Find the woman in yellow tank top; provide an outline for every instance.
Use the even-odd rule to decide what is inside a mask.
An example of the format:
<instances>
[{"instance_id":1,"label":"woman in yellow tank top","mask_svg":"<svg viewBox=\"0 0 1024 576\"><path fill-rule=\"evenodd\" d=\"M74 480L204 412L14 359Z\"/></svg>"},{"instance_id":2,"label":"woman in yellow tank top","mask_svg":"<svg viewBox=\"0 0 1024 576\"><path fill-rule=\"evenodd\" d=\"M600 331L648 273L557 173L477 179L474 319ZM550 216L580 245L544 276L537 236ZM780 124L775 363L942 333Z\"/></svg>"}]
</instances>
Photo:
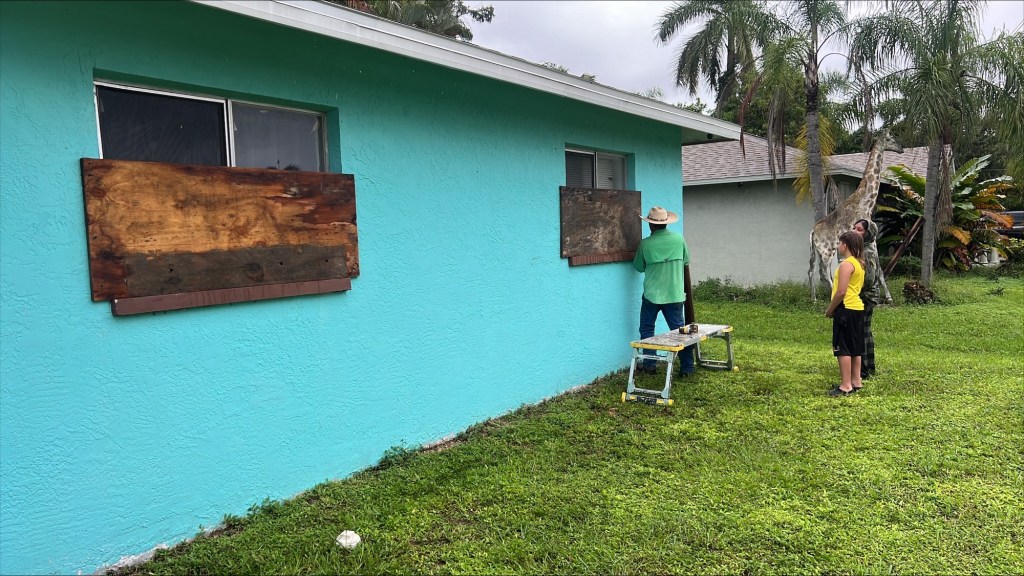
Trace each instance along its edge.
<instances>
[{"instance_id":1,"label":"woman in yellow tank top","mask_svg":"<svg viewBox=\"0 0 1024 576\"><path fill-rule=\"evenodd\" d=\"M833 319L833 352L838 361L841 381L839 385L829 392L829 396L844 396L855 392L862 387L861 374L861 357L864 351L864 305L859 295L864 283L864 263L860 260L863 249L863 238L853 230L840 235L838 247L841 262L834 274L831 301L825 315Z\"/></svg>"}]
</instances>

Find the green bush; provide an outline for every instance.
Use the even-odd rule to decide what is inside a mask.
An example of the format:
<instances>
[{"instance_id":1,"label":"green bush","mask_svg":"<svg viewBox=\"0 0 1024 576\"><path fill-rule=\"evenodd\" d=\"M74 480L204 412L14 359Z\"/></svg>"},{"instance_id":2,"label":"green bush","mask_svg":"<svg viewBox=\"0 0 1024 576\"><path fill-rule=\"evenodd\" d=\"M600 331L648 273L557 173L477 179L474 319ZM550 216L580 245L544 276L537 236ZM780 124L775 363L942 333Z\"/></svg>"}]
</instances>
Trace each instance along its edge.
<instances>
[{"instance_id":1,"label":"green bush","mask_svg":"<svg viewBox=\"0 0 1024 576\"><path fill-rule=\"evenodd\" d=\"M693 290L694 298L698 306L700 302L748 302L757 303L769 306L787 308L795 306L806 306L810 299L810 290L806 284L795 282L783 282L745 287L728 280L713 278L700 282Z\"/></svg>"},{"instance_id":2,"label":"green bush","mask_svg":"<svg viewBox=\"0 0 1024 576\"><path fill-rule=\"evenodd\" d=\"M741 298L743 298L746 291L743 287L735 284L731 281L727 279L723 281L717 278L710 278L699 283L693 290L694 299L698 302L705 301L736 301Z\"/></svg>"},{"instance_id":3,"label":"green bush","mask_svg":"<svg viewBox=\"0 0 1024 576\"><path fill-rule=\"evenodd\" d=\"M1002 275L1018 277L1024 274L1024 239L1015 239L1011 238L1008 247L1006 248L1007 258L1001 263L997 269Z\"/></svg>"},{"instance_id":4,"label":"green bush","mask_svg":"<svg viewBox=\"0 0 1024 576\"><path fill-rule=\"evenodd\" d=\"M996 280L999 278L1007 275L1002 266L996 267L977 265L972 268L968 271L964 272L963 275L974 276L991 280Z\"/></svg>"},{"instance_id":5,"label":"green bush","mask_svg":"<svg viewBox=\"0 0 1024 576\"><path fill-rule=\"evenodd\" d=\"M920 278L921 272L921 259L916 256L912 256L904 254L899 260L889 275L890 276L902 276L916 278ZM883 256L878 259L883 270L889 264L891 257Z\"/></svg>"}]
</instances>

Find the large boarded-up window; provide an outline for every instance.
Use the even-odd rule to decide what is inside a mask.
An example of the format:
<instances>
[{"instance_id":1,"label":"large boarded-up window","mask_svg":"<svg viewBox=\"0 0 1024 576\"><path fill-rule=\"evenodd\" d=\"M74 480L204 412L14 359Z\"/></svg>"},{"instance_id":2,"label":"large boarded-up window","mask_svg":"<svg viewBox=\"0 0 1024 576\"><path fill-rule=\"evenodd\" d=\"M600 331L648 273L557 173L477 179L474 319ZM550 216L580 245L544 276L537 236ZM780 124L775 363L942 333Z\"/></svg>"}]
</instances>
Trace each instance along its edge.
<instances>
[{"instance_id":1,"label":"large boarded-up window","mask_svg":"<svg viewBox=\"0 0 1024 576\"><path fill-rule=\"evenodd\" d=\"M354 179L352 175L110 160L81 159L87 226L92 296L93 301L112 300L113 314L117 315L346 290L359 272Z\"/></svg>"},{"instance_id":2,"label":"large boarded-up window","mask_svg":"<svg viewBox=\"0 0 1024 576\"><path fill-rule=\"evenodd\" d=\"M96 301L110 300L115 315L347 290L359 270L353 175L327 173L323 115L317 112L102 82L94 83L102 159L81 159L87 221L92 298Z\"/></svg>"}]
</instances>

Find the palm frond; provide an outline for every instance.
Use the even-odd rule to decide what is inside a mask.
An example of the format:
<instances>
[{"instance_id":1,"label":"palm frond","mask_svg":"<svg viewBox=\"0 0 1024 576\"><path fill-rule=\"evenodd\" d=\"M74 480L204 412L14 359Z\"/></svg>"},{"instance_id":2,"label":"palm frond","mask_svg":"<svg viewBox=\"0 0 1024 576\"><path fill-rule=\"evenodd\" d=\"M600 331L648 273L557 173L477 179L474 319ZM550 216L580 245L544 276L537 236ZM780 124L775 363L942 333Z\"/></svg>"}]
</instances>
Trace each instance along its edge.
<instances>
[{"instance_id":1,"label":"palm frond","mask_svg":"<svg viewBox=\"0 0 1024 576\"><path fill-rule=\"evenodd\" d=\"M948 234L959 240L962 245L968 245L971 241L971 235L969 231L953 226L948 226L944 228L947 234Z\"/></svg>"},{"instance_id":2,"label":"palm frond","mask_svg":"<svg viewBox=\"0 0 1024 576\"><path fill-rule=\"evenodd\" d=\"M975 181L982 169L989 165L991 154L971 159L953 173L950 179L950 190L958 189L963 186L969 185Z\"/></svg>"},{"instance_id":3,"label":"palm frond","mask_svg":"<svg viewBox=\"0 0 1024 576\"><path fill-rule=\"evenodd\" d=\"M798 176L794 179L793 186L797 204L811 200L810 174L807 159L807 128L806 123L797 135L794 146L803 153L796 156L796 162L795 171ZM823 170L828 181L832 181L829 175L831 168L829 159L835 151L835 128L831 121L825 116L820 116L819 121L819 128Z\"/></svg>"},{"instance_id":4,"label":"palm frond","mask_svg":"<svg viewBox=\"0 0 1024 576\"><path fill-rule=\"evenodd\" d=\"M925 176L916 174L906 166L901 164L889 167L889 171L898 183L903 187L909 188L914 194L920 197L925 194L926 186Z\"/></svg>"},{"instance_id":5,"label":"palm frond","mask_svg":"<svg viewBox=\"0 0 1024 576\"><path fill-rule=\"evenodd\" d=\"M683 45L676 54L676 85L688 89L691 96L696 95L700 87L706 84L716 95L716 111L720 113L723 102L734 94L736 74L741 70L752 70L757 51L766 36L762 4L753 0L687 0L677 3L665 11L655 27L655 39L665 45L681 30L693 23L700 23L701 27L683 41Z\"/></svg>"},{"instance_id":6,"label":"palm frond","mask_svg":"<svg viewBox=\"0 0 1024 576\"><path fill-rule=\"evenodd\" d=\"M656 38L663 43L668 43L677 32L688 24L700 19L713 17L720 14L722 9L722 3L711 0L689 0L682 2L677 2L664 12L656 25Z\"/></svg>"}]
</instances>

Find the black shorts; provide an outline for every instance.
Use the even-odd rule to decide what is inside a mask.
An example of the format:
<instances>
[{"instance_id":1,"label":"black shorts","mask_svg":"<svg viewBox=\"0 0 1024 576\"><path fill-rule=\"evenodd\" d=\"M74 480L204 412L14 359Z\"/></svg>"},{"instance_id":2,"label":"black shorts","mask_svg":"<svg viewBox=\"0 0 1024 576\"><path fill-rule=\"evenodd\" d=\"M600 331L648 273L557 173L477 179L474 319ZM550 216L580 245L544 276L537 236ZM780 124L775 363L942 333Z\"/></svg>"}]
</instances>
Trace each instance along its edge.
<instances>
[{"instance_id":1,"label":"black shorts","mask_svg":"<svg viewBox=\"0 0 1024 576\"><path fill-rule=\"evenodd\" d=\"M841 304L834 312L833 319L833 332L832 343L834 356L863 356L865 347L864 326L864 311L848 310Z\"/></svg>"}]
</instances>

